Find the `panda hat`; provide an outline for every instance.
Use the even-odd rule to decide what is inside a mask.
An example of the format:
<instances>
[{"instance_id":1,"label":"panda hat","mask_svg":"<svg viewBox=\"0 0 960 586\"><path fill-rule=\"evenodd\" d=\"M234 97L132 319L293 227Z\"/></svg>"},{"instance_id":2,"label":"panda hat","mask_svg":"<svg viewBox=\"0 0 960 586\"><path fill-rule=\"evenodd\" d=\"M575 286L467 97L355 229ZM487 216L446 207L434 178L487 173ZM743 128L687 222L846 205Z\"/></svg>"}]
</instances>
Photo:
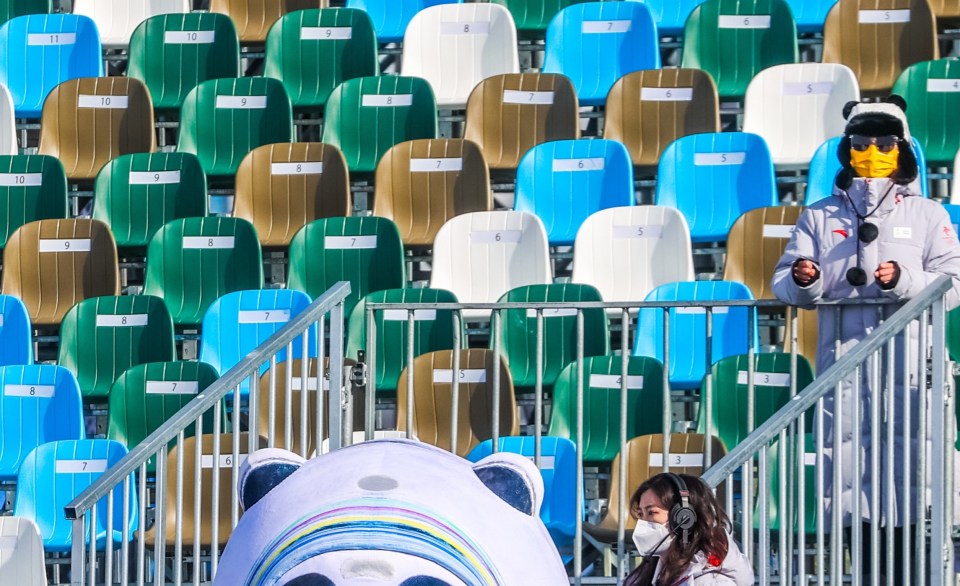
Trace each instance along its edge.
<instances>
[{"instance_id":1,"label":"panda hat","mask_svg":"<svg viewBox=\"0 0 960 586\"><path fill-rule=\"evenodd\" d=\"M851 135L860 135L872 137L897 136L899 140L899 152L898 167L890 179L900 185L908 185L918 178L918 164L912 146L908 123L905 114L907 105L902 97L894 94L887 97L881 102L868 103L852 101L844 105L843 114L847 124L838 147L837 155L842 167L836 178L836 187L847 191L857 175L850 163Z\"/></svg>"}]
</instances>

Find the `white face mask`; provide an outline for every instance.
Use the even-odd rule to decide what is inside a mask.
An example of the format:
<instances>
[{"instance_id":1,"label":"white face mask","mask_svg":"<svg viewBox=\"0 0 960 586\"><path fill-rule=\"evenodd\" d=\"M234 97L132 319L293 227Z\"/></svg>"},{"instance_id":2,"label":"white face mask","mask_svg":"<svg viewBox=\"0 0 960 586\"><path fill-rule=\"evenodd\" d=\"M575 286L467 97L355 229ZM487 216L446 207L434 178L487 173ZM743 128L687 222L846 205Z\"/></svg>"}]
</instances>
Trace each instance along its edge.
<instances>
[{"instance_id":1,"label":"white face mask","mask_svg":"<svg viewBox=\"0 0 960 586\"><path fill-rule=\"evenodd\" d=\"M668 549L672 542L673 537L665 525L643 520L637 520L635 528L633 532L633 541L638 551L642 555L656 555Z\"/></svg>"}]
</instances>

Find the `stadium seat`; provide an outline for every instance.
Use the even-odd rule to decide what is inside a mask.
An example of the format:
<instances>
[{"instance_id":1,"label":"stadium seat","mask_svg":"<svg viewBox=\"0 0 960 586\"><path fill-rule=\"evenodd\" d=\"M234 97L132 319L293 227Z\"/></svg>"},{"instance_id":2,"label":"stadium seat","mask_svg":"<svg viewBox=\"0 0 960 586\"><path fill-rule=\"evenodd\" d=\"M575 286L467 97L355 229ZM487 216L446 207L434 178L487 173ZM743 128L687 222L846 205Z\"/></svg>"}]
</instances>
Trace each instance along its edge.
<instances>
[{"instance_id":1,"label":"stadium seat","mask_svg":"<svg viewBox=\"0 0 960 586\"><path fill-rule=\"evenodd\" d=\"M796 494L787 497L789 503L780 503L780 440L771 443L767 448L767 469L770 476L768 482L760 481L767 488L768 518L768 526L771 531L779 531L785 520L781 517L789 514L792 523L790 531L796 532L799 527L799 508ZM803 458L805 501L804 529L807 536L816 534L817 521L822 505L817 501L816 488L816 465L817 451L814 433L804 433L803 437L804 449ZM793 477L792 481L799 490L799 483L790 467L795 467L800 456L795 449L799 439L794 436L788 436L788 458L786 466L787 474ZM760 529L761 521L758 498L754 512L754 529ZM783 485L790 487L785 481Z\"/></svg>"},{"instance_id":2,"label":"stadium seat","mask_svg":"<svg viewBox=\"0 0 960 586\"><path fill-rule=\"evenodd\" d=\"M64 82L52 90L44 104L38 153L59 158L64 165L66 176L72 180L92 180L107 162L123 154L153 152L156 147L156 135L154 127L152 102L146 87L138 80L122 77L76 79Z\"/></svg>"},{"instance_id":3,"label":"stadium seat","mask_svg":"<svg viewBox=\"0 0 960 586\"><path fill-rule=\"evenodd\" d=\"M635 206L603 210L588 217L576 235L572 282L589 284L597 288L605 302L634 302L644 298L655 287L674 281L694 281L692 250L689 229L683 215L675 209L659 206ZM618 311L610 310L618 320Z\"/></svg>"},{"instance_id":4,"label":"stadium seat","mask_svg":"<svg viewBox=\"0 0 960 586\"><path fill-rule=\"evenodd\" d=\"M710 74L717 85L719 98L738 101L742 98L752 78L761 70L777 65L798 62L798 53L796 25L789 7L784 0L708 0L695 8L686 22L681 67L702 70Z\"/></svg>"},{"instance_id":5,"label":"stadium seat","mask_svg":"<svg viewBox=\"0 0 960 586\"><path fill-rule=\"evenodd\" d=\"M580 227L589 216L601 210L615 207L632 206L635 201L633 166L629 154L621 142L601 139L580 139L547 142L531 148L521 160L517 172L514 210L536 214L544 224L549 242L552 246L573 244Z\"/></svg>"},{"instance_id":6,"label":"stadium seat","mask_svg":"<svg viewBox=\"0 0 960 586\"><path fill-rule=\"evenodd\" d=\"M94 190L93 219L101 221L109 226L120 249L135 250L141 255L155 232L166 223L172 220L190 217L203 217L207 215L206 179L197 157L186 153L139 153L117 157L106 164L97 176Z\"/></svg>"},{"instance_id":7,"label":"stadium seat","mask_svg":"<svg viewBox=\"0 0 960 586\"><path fill-rule=\"evenodd\" d=\"M51 364L38 365L12 366L0 367L0 459L0 480L5 481L15 480L21 465L28 453L44 443L60 440L78 440L84 438L83 416L81 394L76 379L70 371L63 367Z\"/></svg>"},{"instance_id":8,"label":"stadium seat","mask_svg":"<svg viewBox=\"0 0 960 586\"><path fill-rule=\"evenodd\" d=\"M0 25L16 17L34 14L48 14L54 12L53 0L4 0L0 5Z\"/></svg>"},{"instance_id":9,"label":"stadium seat","mask_svg":"<svg viewBox=\"0 0 960 586\"><path fill-rule=\"evenodd\" d=\"M377 166L373 215L390 219L396 224L402 241L407 247L431 247L440 228L449 219L465 213L491 211L493 206L488 167L481 151L475 143L460 139L423 139L401 143L388 150Z\"/></svg>"},{"instance_id":10,"label":"stadium seat","mask_svg":"<svg viewBox=\"0 0 960 586\"><path fill-rule=\"evenodd\" d=\"M660 68L660 55L659 40L653 18L648 7L638 2L589 2L570 6L560 11L547 28L543 72L564 74L570 79L576 90L580 104L586 106L602 105L615 81L626 74L635 71L656 69Z\"/></svg>"},{"instance_id":11,"label":"stadium seat","mask_svg":"<svg viewBox=\"0 0 960 586\"><path fill-rule=\"evenodd\" d=\"M145 21L134 31L130 41L127 75L143 82L152 96L154 107L158 112L179 109L188 93L201 82L221 78L235 78L240 76L240 48L236 29L229 17L221 14L196 12L188 14L172 14L156 16Z\"/></svg>"},{"instance_id":12,"label":"stadium seat","mask_svg":"<svg viewBox=\"0 0 960 586\"><path fill-rule=\"evenodd\" d=\"M68 207L67 181L61 162L53 157L38 155L23 155L21 156L0 156L0 249L5 246L10 236L22 225L42 219L67 219Z\"/></svg>"},{"instance_id":13,"label":"stadium seat","mask_svg":"<svg viewBox=\"0 0 960 586\"><path fill-rule=\"evenodd\" d=\"M80 302L65 315L61 324L58 364L67 368L76 375L83 397L90 399L106 398L115 380L130 367L149 362L170 361L176 359L173 325L170 315L160 298L143 295L127 295L116 297L98 297Z\"/></svg>"},{"instance_id":14,"label":"stadium seat","mask_svg":"<svg viewBox=\"0 0 960 586\"><path fill-rule=\"evenodd\" d=\"M6 86L0 85L0 155L18 155L19 151L13 98Z\"/></svg>"},{"instance_id":15,"label":"stadium seat","mask_svg":"<svg viewBox=\"0 0 960 586\"><path fill-rule=\"evenodd\" d=\"M955 204L951 203L943 203L944 207L947 211L949 216L955 232L957 231L958 226L960 226L960 205Z\"/></svg>"},{"instance_id":16,"label":"stadium seat","mask_svg":"<svg viewBox=\"0 0 960 586\"><path fill-rule=\"evenodd\" d=\"M301 10L323 8L328 4L328 0L210 0L209 11L228 15L237 27L240 41L246 45L262 45L267 38L268 32L276 21L286 14Z\"/></svg>"},{"instance_id":17,"label":"stadium seat","mask_svg":"<svg viewBox=\"0 0 960 586\"><path fill-rule=\"evenodd\" d=\"M216 79L199 83L184 99L181 111L177 150L197 155L208 176L233 176L245 156L255 148L266 144L291 142L294 136L291 103L281 83L274 78L257 78Z\"/></svg>"},{"instance_id":18,"label":"stadium seat","mask_svg":"<svg viewBox=\"0 0 960 586\"><path fill-rule=\"evenodd\" d=\"M433 93L428 82L419 78L385 76L356 78L346 81L333 90L327 102L322 138L323 142L341 148L351 172L372 173L383 155L389 148L403 141L437 137L437 111Z\"/></svg>"},{"instance_id":19,"label":"stadium seat","mask_svg":"<svg viewBox=\"0 0 960 586\"><path fill-rule=\"evenodd\" d=\"M604 138L617 140L625 144L636 167L653 174L662 152L671 143L684 135L720 132L719 103L716 86L708 74L699 70L681 69L664 69L626 74L614 84L607 98Z\"/></svg>"},{"instance_id":20,"label":"stadium seat","mask_svg":"<svg viewBox=\"0 0 960 586\"><path fill-rule=\"evenodd\" d=\"M853 72L844 65L832 64L802 63L777 66L760 72L751 83L746 92L744 112L743 131L762 136L768 144L775 164L806 167L820 144L829 138L843 133L846 123L842 113L845 103L860 100L860 90Z\"/></svg>"},{"instance_id":21,"label":"stadium seat","mask_svg":"<svg viewBox=\"0 0 960 586\"><path fill-rule=\"evenodd\" d=\"M360 10L334 8L298 11L283 16L271 29L267 38L264 75L281 81L290 97L294 108L322 108L334 88L347 79L378 75L379 71L377 40L369 17Z\"/></svg>"},{"instance_id":22,"label":"stadium seat","mask_svg":"<svg viewBox=\"0 0 960 586\"><path fill-rule=\"evenodd\" d=\"M102 48L95 23L90 18L69 14L53 14L16 17L0 27L0 47L4 47L3 55L0 59L0 83L8 88L12 95L17 118L40 118L46 96L59 84L68 79L103 76Z\"/></svg>"},{"instance_id":23,"label":"stadium seat","mask_svg":"<svg viewBox=\"0 0 960 586\"><path fill-rule=\"evenodd\" d=\"M314 298L318 297L339 281L349 281L352 289L344 302L344 311L347 316L363 296L375 291L404 288L405 284L404 252L396 227L387 219L371 217L353 217L349 218L331 218L314 221L300 230L290 242L288 288L304 292Z\"/></svg>"},{"instance_id":24,"label":"stadium seat","mask_svg":"<svg viewBox=\"0 0 960 586\"><path fill-rule=\"evenodd\" d=\"M927 0L895 0L879 4L874 0L839 0L829 11L824 28L823 63L841 63L851 68L857 77L861 91L869 97L888 93L903 69L916 63L937 59L939 52L935 19Z\"/></svg>"},{"instance_id":25,"label":"stadium seat","mask_svg":"<svg viewBox=\"0 0 960 586\"><path fill-rule=\"evenodd\" d=\"M835 185L836 176L841 167L837 154L839 144L841 137L837 136L827 140L818 148L810 162L805 200L804 205L811 205L832 195ZM918 165L918 178L914 185L924 197L929 197L926 160L924 152L916 136L912 136L912 142Z\"/></svg>"},{"instance_id":26,"label":"stadium seat","mask_svg":"<svg viewBox=\"0 0 960 586\"><path fill-rule=\"evenodd\" d=\"M321 143L281 143L261 146L250 152L242 161L237 171L233 217L244 218L253 224L263 247L287 247L296 233L306 225L320 218L349 216L351 212L351 199L349 175L343 155L337 148Z\"/></svg>"},{"instance_id":27,"label":"stadium seat","mask_svg":"<svg viewBox=\"0 0 960 586\"><path fill-rule=\"evenodd\" d=\"M679 37L683 35L686 20L697 5L706 0L632 0L647 5L651 12L658 31L661 36L672 37Z\"/></svg>"},{"instance_id":28,"label":"stadium seat","mask_svg":"<svg viewBox=\"0 0 960 586\"><path fill-rule=\"evenodd\" d=\"M939 25L942 20L949 24L954 24L960 16L960 5L951 0L927 0L931 7Z\"/></svg>"},{"instance_id":29,"label":"stadium seat","mask_svg":"<svg viewBox=\"0 0 960 586\"><path fill-rule=\"evenodd\" d=\"M623 360L618 354L585 358L583 364L583 423L583 460L591 462L611 462L620 449L621 407ZM627 440L646 434L660 433L664 430L663 413L664 400L662 364L655 359L647 357L627 357ZM561 372L553 389L553 400L548 435L576 440L577 432L577 393L579 366L578 362L571 362Z\"/></svg>"},{"instance_id":30,"label":"stadium seat","mask_svg":"<svg viewBox=\"0 0 960 586\"><path fill-rule=\"evenodd\" d=\"M706 310L700 307L674 308L669 309L669 374L671 388L679 390L697 389L709 365L706 354ZM715 362L727 356L747 353L749 347L757 345L757 322L749 319L748 314L752 310L746 307L714 307L712 311L712 342L709 361ZM657 302L705 302L724 300L753 300L752 296L747 286L740 283L721 281L699 281L668 284L656 288L647 296L646 301ZM640 308L633 355L654 357L662 361L664 349L663 309L657 308Z\"/></svg>"},{"instance_id":31,"label":"stadium seat","mask_svg":"<svg viewBox=\"0 0 960 586\"><path fill-rule=\"evenodd\" d=\"M457 298L449 291L427 288L417 289L393 289L373 292L363 297L350 313L347 342L347 357L357 360L359 351L367 351L368 363L375 351L376 372L372 373L377 391L394 394L400 374L407 363L408 319L409 312L402 310L374 311L374 326L376 333L376 348L368 348L366 303L458 303ZM414 357L433 351L453 348L453 311L447 310L422 309L414 311Z\"/></svg>"},{"instance_id":32,"label":"stadium seat","mask_svg":"<svg viewBox=\"0 0 960 586\"><path fill-rule=\"evenodd\" d=\"M417 356L413 363L413 434L418 440L450 451L452 447L452 385L454 350L439 350ZM495 364L494 352L484 349L461 349L458 376L457 443L456 454L465 457L480 443L491 438L493 433L493 380ZM513 384L506 364L502 356L499 362L500 375L499 428L498 436L520 435ZM406 431L407 412L411 407L408 402L407 388L410 369L406 366L400 374L397 385L397 431Z\"/></svg>"},{"instance_id":33,"label":"stadium seat","mask_svg":"<svg viewBox=\"0 0 960 586\"><path fill-rule=\"evenodd\" d=\"M86 219L68 220L41 220L24 225L11 235L3 252L2 292L19 297L27 307L32 323L40 326L58 325L68 310L82 300L93 297L120 295L120 283L116 244L107 226L100 222Z\"/></svg>"},{"instance_id":34,"label":"stadium seat","mask_svg":"<svg viewBox=\"0 0 960 586\"><path fill-rule=\"evenodd\" d=\"M251 289L260 289L263 285L263 270L262 255L255 231L251 224L240 218L190 218L171 221L159 229L149 243L143 293L163 298L176 325L193 326L200 324L207 309L217 298L229 292Z\"/></svg>"},{"instance_id":35,"label":"stadium seat","mask_svg":"<svg viewBox=\"0 0 960 586\"><path fill-rule=\"evenodd\" d=\"M193 3L189 0L73 0L73 13L91 18L96 23L103 47L107 49L122 49L128 46L133 32L142 22L153 16L174 13L187 13L191 11Z\"/></svg>"},{"instance_id":36,"label":"stadium seat","mask_svg":"<svg viewBox=\"0 0 960 586\"><path fill-rule=\"evenodd\" d=\"M490 0L493 2L507 7L515 20L517 28L524 37L543 38L548 26L554 17L564 8L571 5L583 2L585 0Z\"/></svg>"},{"instance_id":37,"label":"stadium seat","mask_svg":"<svg viewBox=\"0 0 960 586\"><path fill-rule=\"evenodd\" d=\"M908 105L906 113L912 137L919 142L928 162L937 166L951 165L960 147L960 120L950 122L960 107L960 63L948 59L913 64L904 70L894 84L893 92L903 97Z\"/></svg>"},{"instance_id":38,"label":"stadium seat","mask_svg":"<svg viewBox=\"0 0 960 586\"><path fill-rule=\"evenodd\" d=\"M6 517L0 517L0 539L5 545L0 551L0 578L6 583L22 586L47 586L47 580L43 545L38 527L31 519L20 517Z\"/></svg>"},{"instance_id":39,"label":"stadium seat","mask_svg":"<svg viewBox=\"0 0 960 586\"><path fill-rule=\"evenodd\" d=\"M463 0L346 0L346 7L365 11L370 17L373 23L377 38L380 43L394 43L403 41L405 31L409 23L418 12L426 8L438 5L452 3L459 3Z\"/></svg>"},{"instance_id":40,"label":"stadium seat","mask_svg":"<svg viewBox=\"0 0 960 586\"><path fill-rule=\"evenodd\" d=\"M64 440L45 443L29 453L21 466L17 480L17 491L13 516L30 518L38 525L46 553L69 553L71 549L73 522L66 519L64 509L68 504L102 476L105 471L119 462L128 451L121 443L102 439L86 440ZM119 483L113 492L112 511L108 511L106 496L97 503L95 528L85 530L85 543L89 544L91 532L95 533L96 548L103 551L109 538L112 547L117 548L125 537L131 540L138 525L137 487L131 474L128 494L124 496L124 483ZM125 500L128 504L129 526L123 527L123 508ZM112 526L108 525L108 515L112 517Z\"/></svg>"},{"instance_id":41,"label":"stadium seat","mask_svg":"<svg viewBox=\"0 0 960 586\"><path fill-rule=\"evenodd\" d=\"M442 109L463 109L474 87L483 80L494 75L520 72L516 29L512 18L506 8L495 4L482 3L436 5L418 12L409 23L403 40L402 75L423 78L430 83L436 97L437 105Z\"/></svg>"},{"instance_id":42,"label":"stadium seat","mask_svg":"<svg viewBox=\"0 0 960 586\"><path fill-rule=\"evenodd\" d=\"M534 146L548 141L579 138L579 108L575 91L569 79L561 75L529 73L492 76L479 83L471 93L467 104L465 133L464 138L479 144L491 170L498 171L515 169L526 152Z\"/></svg>"},{"instance_id":43,"label":"stadium seat","mask_svg":"<svg viewBox=\"0 0 960 586\"><path fill-rule=\"evenodd\" d=\"M655 200L655 204L677 209L683 214L689 226L692 242L723 242L737 218L746 211L760 207L779 205L779 200L774 169L769 150L761 136L745 133L716 133L682 137L667 147L660 160Z\"/></svg>"},{"instance_id":44,"label":"stadium seat","mask_svg":"<svg viewBox=\"0 0 960 586\"><path fill-rule=\"evenodd\" d=\"M33 363L33 351L32 328L26 306L16 297L9 295L0 295L0 366L15 365L28 365Z\"/></svg>"},{"instance_id":45,"label":"stadium seat","mask_svg":"<svg viewBox=\"0 0 960 586\"><path fill-rule=\"evenodd\" d=\"M452 291L461 303L494 303L510 290L520 286L552 283L552 274L547 237L542 223L535 215L514 211L494 211L465 214L452 218L441 227L434 242L431 287ZM490 315L486 310L466 310L464 316L474 318Z\"/></svg>"},{"instance_id":46,"label":"stadium seat","mask_svg":"<svg viewBox=\"0 0 960 586\"><path fill-rule=\"evenodd\" d=\"M822 33L827 15L830 9L836 2L836 0L786 0L789 5L795 19L797 27L798 34L809 34Z\"/></svg>"},{"instance_id":47,"label":"stadium seat","mask_svg":"<svg viewBox=\"0 0 960 586\"><path fill-rule=\"evenodd\" d=\"M771 285L776 266L790 240L797 221L804 208L797 206L776 206L752 209L746 212L737 219L731 229L727 241L727 254L724 266L723 280L743 283L750 289L755 299L775 299Z\"/></svg>"}]
</instances>

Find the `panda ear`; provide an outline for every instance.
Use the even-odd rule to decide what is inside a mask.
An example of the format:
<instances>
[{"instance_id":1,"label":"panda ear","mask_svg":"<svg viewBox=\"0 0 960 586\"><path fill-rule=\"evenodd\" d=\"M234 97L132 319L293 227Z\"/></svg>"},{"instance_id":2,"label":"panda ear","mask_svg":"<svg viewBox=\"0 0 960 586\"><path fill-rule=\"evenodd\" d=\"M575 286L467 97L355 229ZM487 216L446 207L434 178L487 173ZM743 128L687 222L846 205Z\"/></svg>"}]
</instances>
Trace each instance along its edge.
<instances>
[{"instance_id":1,"label":"panda ear","mask_svg":"<svg viewBox=\"0 0 960 586\"><path fill-rule=\"evenodd\" d=\"M861 103L857 101L848 101L844 106L842 112L844 119L849 119L849 116L853 108Z\"/></svg>"},{"instance_id":2,"label":"panda ear","mask_svg":"<svg viewBox=\"0 0 960 586\"><path fill-rule=\"evenodd\" d=\"M887 103L893 104L897 106L905 113L907 108L907 104L905 100L902 96L896 94L892 94L883 100Z\"/></svg>"},{"instance_id":3,"label":"panda ear","mask_svg":"<svg viewBox=\"0 0 960 586\"><path fill-rule=\"evenodd\" d=\"M486 457L473 467L475 473L482 483L502 500L524 514L531 516L538 516L544 493L543 479L537 467L528 459L518 454L502 452Z\"/></svg>"},{"instance_id":4,"label":"panda ear","mask_svg":"<svg viewBox=\"0 0 960 586\"><path fill-rule=\"evenodd\" d=\"M259 450L250 455L242 464L239 471L238 487L239 499L244 511L248 510L282 482L298 470L306 461L298 455L288 451L274 448L268 448Z\"/></svg>"}]
</instances>

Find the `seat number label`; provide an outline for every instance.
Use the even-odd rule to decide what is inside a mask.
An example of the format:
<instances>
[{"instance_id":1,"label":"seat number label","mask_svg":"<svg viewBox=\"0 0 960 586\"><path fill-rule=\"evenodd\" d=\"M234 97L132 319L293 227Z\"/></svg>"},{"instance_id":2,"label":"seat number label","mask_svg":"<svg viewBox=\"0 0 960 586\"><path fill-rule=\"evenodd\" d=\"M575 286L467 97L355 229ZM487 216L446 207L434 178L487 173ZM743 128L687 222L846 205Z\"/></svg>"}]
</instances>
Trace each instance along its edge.
<instances>
[{"instance_id":1,"label":"seat number label","mask_svg":"<svg viewBox=\"0 0 960 586\"><path fill-rule=\"evenodd\" d=\"M777 387L789 387L791 383L791 377L789 373L777 373L755 372L753 377L754 379L754 385ZM747 371L738 371L737 385L747 385L749 378Z\"/></svg>"},{"instance_id":2,"label":"seat number label","mask_svg":"<svg viewBox=\"0 0 960 586\"><path fill-rule=\"evenodd\" d=\"M377 248L377 243L378 237L375 235L368 235L364 236L324 236L324 248L329 250L346 249L373 249Z\"/></svg>"},{"instance_id":3,"label":"seat number label","mask_svg":"<svg viewBox=\"0 0 960 586\"><path fill-rule=\"evenodd\" d=\"M199 391L199 383L195 381L147 381L145 389L146 394L181 395L196 395Z\"/></svg>"},{"instance_id":4,"label":"seat number label","mask_svg":"<svg viewBox=\"0 0 960 586\"><path fill-rule=\"evenodd\" d=\"M706 313L706 308L702 307L678 307L672 310L677 314L688 314L693 315ZM712 314L728 314L730 307L724 306L722 307L712 307Z\"/></svg>"},{"instance_id":5,"label":"seat number label","mask_svg":"<svg viewBox=\"0 0 960 586\"><path fill-rule=\"evenodd\" d=\"M348 40L352 39L352 27L303 27L301 30L301 40Z\"/></svg>"},{"instance_id":6,"label":"seat number label","mask_svg":"<svg viewBox=\"0 0 960 586\"><path fill-rule=\"evenodd\" d=\"M742 165L745 160L746 152L729 152L725 153L695 153L694 158L694 166L713 166L736 165Z\"/></svg>"},{"instance_id":7,"label":"seat number label","mask_svg":"<svg viewBox=\"0 0 960 586\"><path fill-rule=\"evenodd\" d=\"M164 34L164 44L211 44L215 42L215 30L206 30L204 31L166 31Z\"/></svg>"},{"instance_id":8,"label":"seat number label","mask_svg":"<svg viewBox=\"0 0 960 586\"><path fill-rule=\"evenodd\" d=\"M33 34L28 34L28 46L49 45L72 45L76 43L76 33L37 33Z\"/></svg>"},{"instance_id":9,"label":"seat number label","mask_svg":"<svg viewBox=\"0 0 960 586\"><path fill-rule=\"evenodd\" d=\"M412 105L413 98L412 94L367 94L362 96L362 107L407 107Z\"/></svg>"},{"instance_id":10,"label":"seat number label","mask_svg":"<svg viewBox=\"0 0 960 586\"><path fill-rule=\"evenodd\" d=\"M271 163L271 175L315 175L323 173L323 162L298 162L294 163Z\"/></svg>"},{"instance_id":11,"label":"seat number label","mask_svg":"<svg viewBox=\"0 0 960 586\"><path fill-rule=\"evenodd\" d=\"M267 106L267 96L230 96L225 95L216 97L215 109L265 109Z\"/></svg>"},{"instance_id":12,"label":"seat number label","mask_svg":"<svg viewBox=\"0 0 960 586\"><path fill-rule=\"evenodd\" d=\"M641 239L645 238L658 239L662 238L663 226L657 225L650 225L648 226L614 226L612 229L612 235L614 239Z\"/></svg>"},{"instance_id":13,"label":"seat number label","mask_svg":"<svg viewBox=\"0 0 960 586\"><path fill-rule=\"evenodd\" d=\"M217 468L223 469L226 468L232 468L234 464L234 458L232 454L219 455L219 460ZM206 469L213 469L215 461L213 455L201 455L201 468ZM239 466L247 459L247 454L239 454L236 464Z\"/></svg>"},{"instance_id":14,"label":"seat number label","mask_svg":"<svg viewBox=\"0 0 960 586\"><path fill-rule=\"evenodd\" d=\"M587 34L612 33L624 33L630 31L632 24L630 20L613 20L609 21L583 21L581 29L582 33Z\"/></svg>"},{"instance_id":15,"label":"seat number label","mask_svg":"<svg viewBox=\"0 0 960 586\"><path fill-rule=\"evenodd\" d=\"M172 171L161 171L131 172L129 175L129 185L158 184L180 184L181 180L181 171L176 170Z\"/></svg>"},{"instance_id":16,"label":"seat number label","mask_svg":"<svg viewBox=\"0 0 960 586\"><path fill-rule=\"evenodd\" d=\"M763 225L763 238L791 238L795 228L793 225Z\"/></svg>"},{"instance_id":17,"label":"seat number label","mask_svg":"<svg viewBox=\"0 0 960 586\"><path fill-rule=\"evenodd\" d=\"M908 9L901 9L897 10L860 10L858 16L858 22L861 24L885 24L908 23L911 19L911 11Z\"/></svg>"},{"instance_id":18,"label":"seat number label","mask_svg":"<svg viewBox=\"0 0 960 586\"><path fill-rule=\"evenodd\" d=\"M586 171L603 170L605 165L605 159L601 157L599 158L571 159L554 159L552 169L555 172L569 172Z\"/></svg>"},{"instance_id":19,"label":"seat number label","mask_svg":"<svg viewBox=\"0 0 960 586\"><path fill-rule=\"evenodd\" d=\"M107 460L57 460L55 466L55 473L60 474L100 473L106 472L107 467Z\"/></svg>"},{"instance_id":20,"label":"seat number label","mask_svg":"<svg viewBox=\"0 0 960 586\"><path fill-rule=\"evenodd\" d=\"M187 236L183 238L183 249L233 249L235 245L235 237L231 236L216 236L212 237L202 236Z\"/></svg>"},{"instance_id":21,"label":"seat number label","mask_svg":"<svg viewBox=\"0 0 960 586\"><path fill-rule=\"evenodd\" d=\"M475 244L519 243L521 240L521 230L503 230L501 231L478 231L470 233L471 242Z\"/></svg>"},{"instance_id":22,"label":"seat number label","mask_svg":"<svg viewBox=\"0 0 960 586\"><path fill-rule=\"evenodd\" d=\"M260 323L285 323L290 320L291 314L290 309L275 309L273 310L260 310L238 311L238 319L239 323L253 324Z\"/></svg>"},{"instance_id":23,"label":"seat number label","mask_svg":"<svg viewBox=\"0 0 960 586\"><path fill-rule=\"evenodd\" d=\"M784 95L791 96L816 95L829 95L833 89L834 83L829 81L824 82L810 82L788 83L784 83Z\"/></svg>"},{"instance_id":24,"label":"seat number label","mask_svg":"<svg viewBox=\"0 0 960 586\"><path fill-rule=\"evenodd\" d=\"M407 321L410 311L399 309L393 310L383 310L383 321ZM436 321L436 310L428 309L413 310L414 321Z\"/></svg>"},{"instance_id":25,"label":"seat number label","mask_svg":"<svg viewBox=\"0 0 960 586\"><path fill-rule=\"evenodd\" d=\"M719 15L718 20L718 27L721 29L769 29L771 25L771 15Z\"/></svg>"},{"instance_id":26,"label":"seat number label","mask_svg":"<svg viewBox=\"0 0 960 586\"><path fill-rule=\"evenodd\" d=\"M692 101L693 97L693 88L680 87L672 88L650 87L642 87L640 97L641 101Z\"/></svg>"},{"instance_id":27,"label":"seat number label","mask_svg":"<svg viewBox=\"0 0 960 586\"><path fill-rule=\"evenodd\" d=\"M4 385L4 395L14 397L30 397L51 398L55 396L55 389L54 385L35 385L13 384Z\"/></svg>"},{"instance_id":28,"label":"seat number label","mask_svg":"<svg viewBox=\"0 0 960 586\"><path fill-rule=\"evenodd\" d=\"M98 95L86 95L82 94L78 96L78 108L108 109L127 109L129 100L128 96Z\"/></svg>"},{"instance_id":29,"label":"seat number label","mask_svg":"<svg viewBox=\"0 0 960 586\"><path fill-rule=\"evenodd\" d=\"M932 93L955 92L960 92L960 79L927 79L927 91Z\"/></svg>"},{"instance_id":30,"label":"seat number label","mask_svg":"<svg viewBox=\"0 0 960 586\"><path fill-rule=\"evenodd\" d=\"M454 35L489 34L489 22L441 22L440 27L440 33L446 35Z\"/></svg>"},{"instance_id":31,"label":"seat number label","mask_svg":"<svg viewBox=\"0 0 960 586\"><path fill-rule=\"evenodd\" d=\"M622 389L622 375L613 375L591 374L589 378L589 387L593 388L616 389ZM644 383L644 377L641 375L627 375L627 389L632 390L642 390Z\"/></svg>"},{"instance_id":32,"label":"seat number label","mask_svg":"<svg viewBox=\"0 0 960 586\"><path fill-rule=\"evenodd\" d=\"M551 91L533 91L505 90L503 94L503 103L508 104L522 104L545 105L552 105L554 102L554 96L555 92Z\"/></svg>"},{"instance_id":33,"label":"seat number label","mask_svg":"<svg viewBox=\"0 0 960 586\"><path fill-rule=\"evenodd\" d=\"M410 172L437 172L462 171L463 165L463 158L440 158L436 159L420 158L415 159L410 159Z\"/></svg>"},{"instance_id":34,"label":"seat number label","mask_svg":"<svg viewBox=\"0 0 960 586\"><path fill-rule=\"evenodd\" d=\"M12 173L4 173L0 175L0 186L5 187L37 187L42 186L42 173L24 173L20 174Z\"/></svg>"},{"instance_id":35,"label":"seat number label","mask_svg":"<svg viewBox=\"0 0 960 586\"><path fill-rule=\"evenodd\" d=\"M682 467L686 468L697 467L703 467L704 458L704 454L683 453L677 454L671 453L667 455L669 466L674 467ZM649 454L649 466L654 467L663 467L664 465L662 452L658 452Z\"/></svg>"},{"instance_id":36,"label":"seat number label","mask_svg":"<svg viewBox=\"0 0 960 586\"><path fill-rule=\"evenodd\" d=\"M545 308L540 310L539 310L544 318L565 317L576 316L578 310L575 308ZM527 309L526 316L529 319L536 319L538 310L536 309Z\"/></svg>"},{"instance_id":37,"label":"seat number label","mask_svg":"<svg viewBox=\"0 0 960 586\"><path fill-rule=\"evenodd\" d=\"M89 252L91 249L91 239L41 239L39 242L39 252L43 253L52 252Z\"/></svg>"},{"instance_id":38,"label":"seat number label","mask_svg":"<svg viewBox=\"0 0 960 586\"><path fill-rule=\"evenodd\" d=\"M291 388L295 391L301 391L303 388L302 377L291 377ZM308 392L317 390L317 377L308 377L307 382L307 390ZM330 387L330 383L329 378L325 377L323 381L323 390L327 391Z\"/></svg>"},{"instance_id":39,"label":"seat number label","mask_svg":"<svg viewBox=\"0 0 960 586\"><path fill-rule=\"evenodd\" d=\"M487 380L485 369L460 369L458 379L460 383L470 384L485 383ZM453 369L433 369L433 382L443 384L453 384Z\"/></svg>"},{"instance_id":40,"label":"seat number label","mask_svg":"<svg viewBox=\"0 0 960 586\"><path fill-rule=\"evenodd\" d=\"M131 315L98 315L96 318L96 327L138 327L147 326L149 317L147 314L135 314Z\"/></svg>"}]
</instances>

